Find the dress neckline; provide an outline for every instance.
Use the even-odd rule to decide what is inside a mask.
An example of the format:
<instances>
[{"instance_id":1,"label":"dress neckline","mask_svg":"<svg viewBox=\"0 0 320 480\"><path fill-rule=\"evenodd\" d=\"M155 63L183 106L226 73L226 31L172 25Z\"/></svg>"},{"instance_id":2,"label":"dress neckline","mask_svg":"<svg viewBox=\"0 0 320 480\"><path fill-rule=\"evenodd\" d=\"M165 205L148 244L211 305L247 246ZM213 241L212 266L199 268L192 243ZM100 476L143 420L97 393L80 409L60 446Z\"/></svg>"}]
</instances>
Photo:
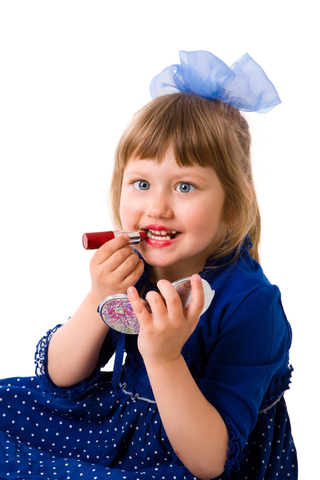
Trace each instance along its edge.
<instances>
[{"instance_id":1,"label":"dress neckline","mask_svg":"<svg viewBox=\"0 0 320 480\"><path fill-rule=\"evenodd\" d=\"M231 252L227 255L223 257L217 258L213 256L209 256L205 263L204 267L202 269L199 273L200 277L206 279L219 269L224 267L235 263L238 257L245 254L249 254L248 250L252 249L252 244L249 233L240 244L240 250L238 246ZM152 273L150 265L146 263L141 254L137 252L140 258L144 261L145 267L144 271L142 275L137 283L137 288L139 292L144 285L145 287L142 293L143 297L151 290L159 291L158 290L156 283L152 282L150 278Z\"/></svg>"}]
</instances>

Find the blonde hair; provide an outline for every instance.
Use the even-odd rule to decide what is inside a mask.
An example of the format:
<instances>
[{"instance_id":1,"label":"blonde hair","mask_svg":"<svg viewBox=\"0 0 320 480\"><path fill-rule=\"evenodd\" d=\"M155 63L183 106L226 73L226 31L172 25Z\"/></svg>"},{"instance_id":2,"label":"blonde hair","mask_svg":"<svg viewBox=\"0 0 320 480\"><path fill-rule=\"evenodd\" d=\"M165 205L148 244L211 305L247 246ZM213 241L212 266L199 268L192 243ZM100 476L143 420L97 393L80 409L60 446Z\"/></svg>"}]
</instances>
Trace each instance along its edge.
<instances>
[{"instance_id":1,"label":"blonde hair","mask_svg":"<svg viewBox=\"0 0 320 480\"><path fill-rule=\"evenodd\" d=\"M136 113L120 140L115 155L115 162L110 191L110 204L112 217L117 228L122 228L119 211L122 182L124 170L129 159L133 157L148 160L155 160L161 162L168 148L172 148L179 166L191 166L195 164L213 167L223 187L225 194L223 211L224 219L223 226L211 253L216 259L229 254L235 249L239 250L249 233L252 242L251 257L259 261L259 247L261 227L260 216L253 179L250 155L251 138L247 122L237 109L218 100L208 100L195 95L184 93L177 93L156 98Z\"/></svg>"}]
</instances>

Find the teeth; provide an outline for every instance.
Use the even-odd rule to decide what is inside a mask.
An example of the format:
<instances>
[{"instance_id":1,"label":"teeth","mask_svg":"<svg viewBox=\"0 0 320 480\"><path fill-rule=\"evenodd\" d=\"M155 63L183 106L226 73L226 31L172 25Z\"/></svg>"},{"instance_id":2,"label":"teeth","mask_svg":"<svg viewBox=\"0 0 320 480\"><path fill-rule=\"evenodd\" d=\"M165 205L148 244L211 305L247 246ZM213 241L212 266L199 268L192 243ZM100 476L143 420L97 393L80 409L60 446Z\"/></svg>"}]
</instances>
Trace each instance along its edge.
<instances>
[{"instance_id":1,"label":"teeth","mask_svg":"<svg viewBox=\"0 0 320 480\"><path fill-rule=\"evenodd\" d=\"M162 240L171 240L171 237L169 236L158 236L152 235L149 231L147 235L147 237L152 239L164 241Z\"/></svg>"},{"instance_id":2,"label":"teeth","mask_svg":"<svg viewBox=\"0 0 320 480\"><path fill-rule=\"evenodd\" d=\"M168 235L168 231L163 230L159 230L149 229L147 232L148 239L149 238L157 240L171 240L172 238L171 235L174 235L176 234L176 231L170 231L170 235Z\"/></svg>"},{"instance_id":3,"label":"teeth","mask_svg":"<svg viewBox=\"0 0 320 480\"><path fill-rule=\"evenodd\" d=\"M164 230L159 231L161 230L148 229L150 230L147 230L153 234L158 234L165 235L169 232L168 231ZM173 234L174 234L177 232L175 231L169 231Z\"/></svg>"},{"instance_id":4,"label":"teeth","mask_svg":"<svg viewBox=\"0 0 320 480\"><path fill-rule=\"evenodd\" d=\"M147 233L148 238L154 239L157 240L171 240L171 237L170 236L160 235L156 235L152 234L150 230ZM157 233L159 233L158 231Z\"/></svg>"}]
</instances>

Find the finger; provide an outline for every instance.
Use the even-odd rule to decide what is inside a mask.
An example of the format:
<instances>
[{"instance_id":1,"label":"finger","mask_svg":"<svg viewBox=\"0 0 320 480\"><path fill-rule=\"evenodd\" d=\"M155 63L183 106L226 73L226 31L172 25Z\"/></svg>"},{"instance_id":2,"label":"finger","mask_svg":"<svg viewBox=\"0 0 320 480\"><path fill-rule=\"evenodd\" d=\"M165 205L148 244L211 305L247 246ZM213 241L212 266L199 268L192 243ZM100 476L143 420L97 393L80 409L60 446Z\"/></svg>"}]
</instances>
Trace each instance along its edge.
<instances>
[{"instance_id":1,"label":"finger","mask_svg":"<svg viewBox=\"0 0 320 480\"><path fill-rule=\"evenodd\" d=\"M204 293L203 286L201 278L197 273L190 278L191 286L192 290L191 291L191 300L186 310L188 319L198 319L200 316L204 306Z\"/></svg>"},{"instance_id":2,"label":"finger","mask_svg":"<svg viewBox=\"0 0 320 480\"><path fill-rule=\"evenodd\" d=\"M131 285L135 285L140 278L143 273L144 269L144 264L143 260L138 257L138 261L134 268L128 273L128 271L123 279L124 282L126 286Z\"/></svg>"},{"instance_id":3,"label":"finger","mask_svg":"<svg viewBox=\"0 0 320 480\"><path fill-rule=\"evenodd\" d=\"M163 301L161 302L172 316L175 317L175 315L181 315L183 308L181 300L175 288L169 281L165 280L161 280L156 284L159 290L165 301L165 305ZM162 307L159 301L156 305L160 308Z\"/></svg>"},{"instance_id":4,"label":"finger","mask_svg":"<svg viewBox=\"0 0 320 480\"><path fill-rule=\"evenodd\" d=\"M131 249L128 245L129 241L129 237L127 234L123 234L107 242L98 249L92 257L92 261L96 264L100 264L102 263L113 255L118 251L123 248L127 246L131 251Z\"/></svg>"},{"instance_id":5,"label":"finger","mask_svg":"<svg viewBox=\"0 0 320 480\"><path fill-rule=\"evenodd\" d=\"M142 326L146 325L152 321L152 316L145 306L141 300L137 291L135 287L132 286L128 288L127 292L132 308L138 319L140 324L140 326Z\"/></svg>"},{"instance_id":6,"label":"finger","mask_svg":"<svg viewBox=\"0 0 320 480\"><path fill-rule=\"evenodd\" d=\"M121 248L115 251L108 246L106 246L104 256L100 255L100 258L94 257L91 259L90 266L93 267L101 267L106 268L109 273L116 273L117 277L121 280L125 278L136 266L139 262L139 257L137 253L133 251L129 245L126 245ZM131 284L129 282L128 286Z\"/></svg>"},{"instance_id":7,"label":"finger","mask_svg":"<svg viewBox=\"0 0 320 480\"><path fill-rule=\"evenodd\" d=\"M146 299L148 302L153 315L154 322L157 318L163 318L163 316L168 314L168 312L165 300L160 294L154 291L149 291L147 295L146 294Z\"/></svg>"},{"instance_id":8,"label":"finger","mask_svg":"<svg viewBox=\"0 0 320 480\"><path fill-rule=\"evenodd\" d=\"M131 253L118 251L110 258L108 262L108 266L111 272L115 273L119 278L119 279L123 279L127 277L142 261L139 257L137 253L132 251L130 247ZM134 286L134 283L129 284ZM116 256L116 258L112 257Z\"/></svg>"}]
</instances>

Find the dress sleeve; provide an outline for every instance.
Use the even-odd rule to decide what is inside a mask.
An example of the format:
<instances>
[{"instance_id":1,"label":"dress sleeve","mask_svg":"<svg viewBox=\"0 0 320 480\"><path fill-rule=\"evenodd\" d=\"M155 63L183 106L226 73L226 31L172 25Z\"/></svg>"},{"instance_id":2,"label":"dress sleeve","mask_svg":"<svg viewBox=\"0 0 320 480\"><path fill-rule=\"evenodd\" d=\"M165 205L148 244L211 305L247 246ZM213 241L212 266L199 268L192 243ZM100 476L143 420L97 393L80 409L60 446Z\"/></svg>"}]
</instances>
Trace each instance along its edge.
<instances>
[{"instance_id":1,"label":"dress sleeve","mask_svg":"<svg viewBox=\"0 0 320 480\"><path fill-rule=\"evenodd\" d=\"M220 413L225 422L229 432L229 453L225 469L237 471L242 457L242 452L250 433L256 424L259 408L275 374L280 377L282 370L286 371L288 363L288 352L291 342L291 329L283 311L278 287L271 286L260 288L252 292L228 315L222 316L215 346L212 351L200 384L201 391Z\"/></svg>"},{"instance_id":2,"label":"dress sleeve","mask_svg":"<svg viewBox=\"0 0 320 480\"><path fill-rule=\"evenodd\" d=\"M49 375L47 363L48 359L48 349L50 341L53 335L62 325L59 324L54 328L48 331L44 337L39 342L36 348L35 359L35 363L36 367L35 372L39 380L42 391L52 397L69 398L77 397L82 395L95 386L101 375L100 369L107 363L114 353L114 340L113 335L108 333L101 349L98 364L94 372L85 380L71 387L65 388L60 387L53 383Z\"/></svg>"}]
</instances>

